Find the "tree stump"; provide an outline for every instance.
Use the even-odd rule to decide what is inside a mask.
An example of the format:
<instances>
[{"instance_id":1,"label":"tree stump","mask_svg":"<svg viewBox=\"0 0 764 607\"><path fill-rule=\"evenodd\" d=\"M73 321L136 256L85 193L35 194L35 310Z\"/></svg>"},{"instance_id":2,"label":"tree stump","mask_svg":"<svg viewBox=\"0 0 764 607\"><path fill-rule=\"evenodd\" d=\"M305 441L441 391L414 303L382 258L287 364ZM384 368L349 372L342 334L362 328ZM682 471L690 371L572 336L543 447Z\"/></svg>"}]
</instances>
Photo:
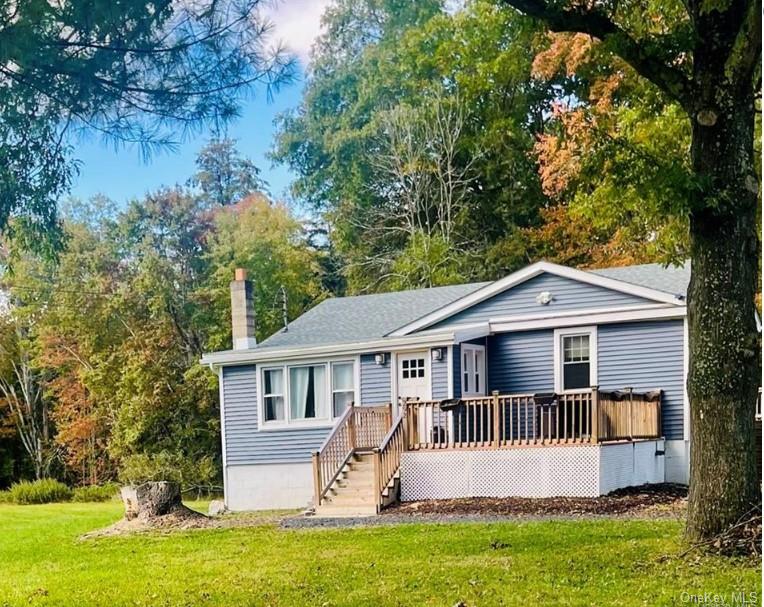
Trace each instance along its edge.
<instances>
[{"instance_id":1,"label":"tree stump","mask_svg":"<svg viewBox=\"0 0 764 607\"><path fill-rule=\"evenodd\" d=\"M149 519L166 515L181 510L185 510L181 500L180 487L178 483L166 481L148 482L133 486L126 486L121 489L121 495L125 508L125 520L142 519Z\"/></svg>"}]
</instances>

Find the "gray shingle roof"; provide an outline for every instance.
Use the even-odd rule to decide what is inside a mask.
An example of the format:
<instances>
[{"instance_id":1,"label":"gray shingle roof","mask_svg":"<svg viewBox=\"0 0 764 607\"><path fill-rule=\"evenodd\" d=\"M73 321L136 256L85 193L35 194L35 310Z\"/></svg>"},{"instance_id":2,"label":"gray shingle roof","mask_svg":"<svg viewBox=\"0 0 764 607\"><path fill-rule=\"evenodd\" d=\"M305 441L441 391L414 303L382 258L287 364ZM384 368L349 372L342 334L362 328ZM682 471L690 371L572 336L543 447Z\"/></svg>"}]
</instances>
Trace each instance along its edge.
<instances>
[{"instance_id":1,"label":"gray shingle roof","mask_svg":"<svg viewBox=\"0 0 764 607\"><path fill-rule=\"evenodd\" d=\"M686 296L690 278L690 262L686 261L683 266L671 266L665 267L660 264L647 264L619 267L588 270L590 272L609 278L615 279L639 286L648 287L675 295Z\"/></svg>"},{"instance_id":2,"label":"gray shingle roof","mask_svg":"<svg viewBox=\"0 0 764 607\"><path fill-rule=\"evenodd\" d=\"M327 299L290 323L288 331L280 331L258 344L257 349L304 347L358 342L383 338L393 331L457 300L489 284L485 282L424 289ZM682 267L664 267L659 264L650 264L589 270L589 272L640 286L648 287L676 295L685 295L689 281L690 271L689 262Z\"/></svg>"},{"instance_id":3,"label":"gray shingle roof","mask_svg":"<svg viewBox=\"0 0 764 607\"><path fill-rule=\"evenodd\" d=\"M288 331L279 331L258 345L258 349L272 347L308 346L362 341L381 338L398 328L467 295L490 283L472 283L459 285L358 296L335 298L325 300L289 324Z\"/></svg>"}]
</instances>

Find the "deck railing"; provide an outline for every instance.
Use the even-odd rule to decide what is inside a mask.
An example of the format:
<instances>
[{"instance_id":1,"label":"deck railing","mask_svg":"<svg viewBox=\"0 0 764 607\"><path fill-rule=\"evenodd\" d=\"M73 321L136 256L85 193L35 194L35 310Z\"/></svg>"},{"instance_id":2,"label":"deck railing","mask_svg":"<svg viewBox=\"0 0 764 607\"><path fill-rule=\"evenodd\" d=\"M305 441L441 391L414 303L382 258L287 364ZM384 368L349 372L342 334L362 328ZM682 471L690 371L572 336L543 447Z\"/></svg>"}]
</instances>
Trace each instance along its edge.
<instances>
[{"instance_id":1,"label":"deck railing","mask_svg":"<svg viewBox=\"0 0 764 607\"><path fill-rule=\"evenodd\" d=\"M461 399L457 401L409 401L406 406L407 412L406 423L409 450L496 448L543 444L592 443L640 438L656 438L660 436L660 392L648 393L637 393L630 389L620 392L602 392L595 387L586 391L544 396L525 394L504 396L495 391L491 396Z\"/></svg>"},{"instance_id":2,"label":"deck railing","mask_svg":"<svg viewBox=\"0 0 764 607\"><path fill-rule=\"evenodd\" d=\"M407 447L406 421L407 417L405 404L399 412L389 431L381 443L379 449L374 451L374 473L375 483L374 490L378 501L377 505L378 509L382 504L382 493L393 479L400 466L401 456Z\"/></svg>"},{"instance_id":3,"label":"deck railing","mask_svg":"<svg viewBox=\"0 0 764 607\"><path fill-rule=\"evenodd\" d=\"M335 423L333 429L320 448L313 453L314 497L316 505L320 504L326 493L356 450L377 448L390 429L391 405L355 407L352 403Z\"/></svg>"}]
</instances>

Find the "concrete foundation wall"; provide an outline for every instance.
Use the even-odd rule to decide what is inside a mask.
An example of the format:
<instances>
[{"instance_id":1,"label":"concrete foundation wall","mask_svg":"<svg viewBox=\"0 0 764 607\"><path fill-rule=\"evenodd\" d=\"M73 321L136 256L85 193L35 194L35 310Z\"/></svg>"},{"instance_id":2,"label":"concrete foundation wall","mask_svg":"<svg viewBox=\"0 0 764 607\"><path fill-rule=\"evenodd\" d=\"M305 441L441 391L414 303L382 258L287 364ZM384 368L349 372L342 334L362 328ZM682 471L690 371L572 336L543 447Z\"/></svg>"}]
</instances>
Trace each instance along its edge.
<instances>
[{"instance_id":1,"label":"concrete foundation wall","mask_svg":"<svg viewBox=\"0 0 764 607\"><path fill-rule=\"evenodd\" d=\"M665 440L665 472L666 482L682 484L689 484L689 476L690 454L689 441L679 440Z\"/></svg>"},{"instance_id":2,"label":"concrete foundation wall","mask_svg":"<svg viewBox=\"0 0 764 607\"><path fill-rule=\"evenodd\" d=\"M312 504L313 494L312 463L290 463L288 464L266 464L229 466L226 471L226 505L229 510L236 511L305 508Z\"/></svg>"},{"instance_id":3,"label":"concrete foundation wall","mask_svg":"<svg viewBox=\"0 0 764 607\"><path fill-rule=\"evenodd\" d=\"M665 478L664 462L665 456L655 454L664 449L663 441L639 441L639 442L601 446L599 462L599 495L605 495L617 489L632 486L664 482Z\"/></svg>"}]
</instances>

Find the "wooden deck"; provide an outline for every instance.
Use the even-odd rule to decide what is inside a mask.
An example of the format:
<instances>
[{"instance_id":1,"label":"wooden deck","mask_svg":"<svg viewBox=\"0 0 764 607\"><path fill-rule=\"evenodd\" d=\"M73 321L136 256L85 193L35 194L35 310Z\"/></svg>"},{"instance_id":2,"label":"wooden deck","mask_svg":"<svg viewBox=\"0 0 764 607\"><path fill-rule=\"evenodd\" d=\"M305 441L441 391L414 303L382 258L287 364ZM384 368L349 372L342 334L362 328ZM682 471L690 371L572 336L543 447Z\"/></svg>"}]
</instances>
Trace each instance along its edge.
<instances>
[{"instance_id":1,"label":"wooden deck","mask_svg":"<svg viewBox=\"0 0 764 607\"><path fill-rule=\"evenodd\" d=\"M630 389L616 392L605 392L594 387L589 390L558 395L504 395L494 392L491 396L461 399L402 402L394 419L391 405L350 407L338 420L321 448L313 454L314 494L317 508L326 502L343 498L354 455L371 452L372 506L377 510L388 500L396 481L402 455L405 451L527 448L542 446L607 443L659 438L661 433L660 423L661 413L660 390L648 393L637 393Z\"/></svg>"}]
</instances>

